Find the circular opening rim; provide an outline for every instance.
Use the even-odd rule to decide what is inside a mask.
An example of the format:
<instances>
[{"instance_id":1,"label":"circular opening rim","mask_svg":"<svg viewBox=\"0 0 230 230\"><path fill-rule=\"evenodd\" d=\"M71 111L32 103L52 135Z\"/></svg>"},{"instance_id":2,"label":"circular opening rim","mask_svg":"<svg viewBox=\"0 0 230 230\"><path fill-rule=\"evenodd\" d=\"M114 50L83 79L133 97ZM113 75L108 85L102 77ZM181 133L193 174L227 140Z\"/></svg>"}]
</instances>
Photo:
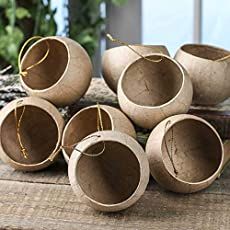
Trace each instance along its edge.
<instances>
[{"instance_id":1,"label":"circular opening rim","mask_svg":"<svg viewBox=\"0 0 230 230\"><path fill-rule=\"evenodd\" d=\"M52 37L48 37L42 38L37 41L29 47L23 56L21 61L21 65L23 65L23 63L28 55L32 48L38 45L40 45L38 44L47 40L54 40L60 43L65 47L67 54L67 60L66 65L64 70L56 82L48 87L47 87L43 89L34 89L27 84L23 79L24 77L20 75L20 79L21 83L25 89L29 89L30 91L37 92L44 92L49 91L56 87L63 79L66 74L66 73L68 70L69 65L70 61L70 51L68 45L60 38L54 36Z\"/></svg>"},{"instance_id":2,"label":"circular opening rim","mask_svg":"<svg viewBox=\"0 0 230 230\"><path fill-rule=\"evenodd\" d=\"M159 57L163 56L162 57L167 59L171 62L177 67L180 72L181 84L179 89L177 93L170 99L164 103L159 105L154 106L146 105L142 105L138 103L136 103L125 93L123 85L123 80L125 77L126 72L135 64L144 58L141 58L141 57L133 62L125 68L125 69L122 73L120 79L119 78L120 90L121 90L123 95L128 99L131 104L144 108L151 109L155 109L162 108L170 104L180 95L185 83L185 73L183 69L175 60L164 54L160 53L154 53L156 54L146 55L142 55L145 57L150 58L154 56Z\"/></svg>"},{"instance_id":3,"label":"circular opening rim","mask_svg":"<svg viewBox=\"0 0 230 230\"><path fill-rule=\"evenodd\" d=\"M166 129L162 139L162 142L160 147L162 160L164 167L168 174L176 180L184 184L195 185L199 185L208 182L217 175L222 167L224 159L224 156L223 151L224 153L222 142L216 130L207 122L201 119L197 118L195 119L190 117L188 118L184 118L180 120L174 122ZM174 126L181 122L185 121L186 120L190 120L198 122L207 126L209 129L216 137L217 138L220 145L221 156L220 161L217 168L212 175L211 175L205 179L202 180L197 182L191 182L183 180L177 177L173 174L172 174L170 170L168 170L167 166L166 166L164 158L162 154L163 153L162 148L164 141L165 136L170 129Z\"/></svg>"}]
</instances>

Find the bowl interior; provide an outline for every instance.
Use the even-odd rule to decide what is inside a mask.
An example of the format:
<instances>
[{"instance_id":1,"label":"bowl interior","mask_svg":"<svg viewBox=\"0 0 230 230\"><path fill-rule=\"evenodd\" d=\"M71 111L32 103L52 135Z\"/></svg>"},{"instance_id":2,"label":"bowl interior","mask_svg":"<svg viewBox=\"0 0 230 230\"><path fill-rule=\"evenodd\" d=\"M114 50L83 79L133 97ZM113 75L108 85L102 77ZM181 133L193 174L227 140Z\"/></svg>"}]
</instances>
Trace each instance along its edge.
<instances>
[{"instance_id":1,"label":"bowl interior","mask_svg":"<svg viewBox=\"0 0 230 230\"><path fill-rule=\"evenodd\" d=\"M43 62L32 68L27 71L27 76L22 78L25 84L32 89L36 89L40 90L48 88L55 84L62 76L67 66L68 60L68 52L66 46L61 41L54 39L47 39L41 41L37 43L29 49L27 55L23 58L22 65L22 70L23 70L32 65L38 62L43 58L46 53L49 47L49 51L48 55Z\"/></svg>"},{"instance_id":2,"label":"bowl interior","mask_svg":"<svg viewBox=\"0 0 230 230\"><path fill-rule=\"evenodd\" d=\"M220 48L210 46L206 45L196 45L198 44L192 45L193 44L189 45L183 45L181 49L186 52L198 57L211 60L217 60L226 56L229 55L229 52Z\"/></svg>"},{"instance_id":3,"label":"bowl interior","mask_svg":"<svg viewBox=\"0 0 230 230\"><path fill-rule=\"evenodd\" d=\"M211 128L204 123L200 121L192 119L187 119L179 121L175 124L167 131L163 140L162 147L162 152L164 163L169 172L174 176L178 178L183 181L193 183L202 181L207 179L215 173L219 167L221 162L222 152L221 144L218 137Z\"/></svg>"},{"instance_id":4,"label":"bowl interior","mask_svg":"<svg viewBox=\"0 0 230 230\"><path fill-rule=\"evenodd\" d=\"M90 198L98 202L109 205L119 203L124 201L128 199L135 191L139 183L140 177L140 168L138 160L136 157L128 147L120 143L112 141L105 141L105 151L101 155L97 157L93 157L82 155L79 160L77 167L76 175L80 186L86 195ZM86 150L86 152L91 154L95 154L99 152L103 149L103 142L98 142Z\"/></svg>"},{"instance_id":5,"label":"bowl interior","mask_svg":"<svg viewBox=\"0 0 230 230\"><path fill-rule=\"evenodd\" d=\"M177 64L170 59L164 56L163 57L156 55L152 56L148 56L154 60L158 60L162 58L160 62L155 63L149 61L142 58L138 60L129 66L124 73L122 84L122 88L125 94L130 100L136 104L146 106L158 106L164 104L174 98L179 91L182 85L183 79L183 74Z\"/></svg>"},{"instance_id":6,"label":"bowl interior","mask_svg":"<svg viewBox=\"0 0 230 230\"><path fill-rule=\"evenodd\" d=\"M80 141L84 138L90 134L95 132L98 131L97 126L98 109L97 107L90 108L82 110L81 112L74 116L74 117L67 126L65 132L63 136L63 145L66 146L70 146ZM109 115L106 111L101 108L101 114L103 126L104 131L105 130L111 130L112 128L112 123L111 119ZM73 149L69 148L65 148L65 152L70 156L73 150Z\"/></svg>"},{"instance_id":7,"label":"bowl interior","mask_svg":"<svg viewBox=\"0 0 230 230\"><path fill-rule=\"evenodd\" d=\"M28 155L27 159L23 156L16 133L17 133L16 129L18 122L16 123L15 114L13 110L6 118L2 124L1 129L1 143L4 150L7 155L13 160L19 163L28 164L34 164L39 163L43 161L48 158L55 148L58 140L58 129L56 124L52 117L46 112L40 108L30 105L25 106L25 111L21 119L19 132L21 139L23 145L27 151ZM19 120L21 114L23 110L23 107L18 107L17 110L17 116Z\"/></svg>"}]
</instances>

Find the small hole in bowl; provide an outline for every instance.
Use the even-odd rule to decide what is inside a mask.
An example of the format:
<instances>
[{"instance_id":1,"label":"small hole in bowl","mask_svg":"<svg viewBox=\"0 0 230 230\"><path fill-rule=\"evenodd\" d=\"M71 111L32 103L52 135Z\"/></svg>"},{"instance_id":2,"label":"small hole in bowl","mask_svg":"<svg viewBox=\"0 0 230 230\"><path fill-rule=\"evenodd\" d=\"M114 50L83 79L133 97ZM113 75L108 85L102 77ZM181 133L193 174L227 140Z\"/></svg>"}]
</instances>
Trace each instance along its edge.
<instances>
[{"instance_id":1,"label":"small hole in bowl","mask_svg":"<svg viewBox=\"0 0 230 230\"><path fill-rule=\"evenodd\" d=\"M36 63L42 59L49 48L49 53L46 59L38 65L29 70L26 77L23 77L23 80L26 85L32 89L42 90L50 87L56 83L62 76L67 66L68 60L68 52L66 46L61 42L55 39L46 39L39 42L31 48L23 59L22 66L22 70ZM48 47L47 45L48 42Z\"/></svg>"},{"instance_id":2,"label":"small hole in bowl","mask_svg":"<svg viewBox=\"0 0 230 230\"><path fill-rule=\"evenodd\" d=\"M159 62L155 63L148 61L144 59L140 59L129 66L125 73L122 83L122 88L125 94L130 100L139 105L146 106L158 106L166 103L176 96L180 89L182 85L183 79L183 74L178 66L173 61L166 57L165 57L155 55L147 57L156 60L163 59Z\"/></svg>"},{"instance_id":3,"label":"small hole in bowl","mask_svg":"<svg viewBox=\"0 0 230 230\"><path fill-rule=\"evenodd\" d=\"M63 138L63 142L64 146L69 146L74 144L80 141L87 136L92 133L98 131L97 128L97 124L98 108L94 107L96 108L89 108L82 111L74 117L68 125L65 134ZM104 130L111 130L112 128L112 123L110 118L106 111L101 108L101 112L103 127ZM68 148L65 148L65 152L70 156L73 150Z\"/></svg>"},{"instance_id":4,"label":"small hole in bowl","mask_svg":"<svg viewBox=\"0 0 230 230\"><path fill-rule=\"evenodd\" d=\"M136 157L128 147L117 142L109 141L105 141L105 151L100 156L96 157L91 157L82 155L78 162L76 174L80 186L86 195L90 198L96 201L101 203L110 205L115 204L122 202L126 200L134 193L138 186L140 178L140 166L138 161ZM84 151L91 154L100 152L103 147L103 142L99 142Z\"/></svg>"},{"instance_id":5,"label":"small hole in bowl","mask_svg":"<svg viewBox=\"0 0 230 230\"><path fill-rule=\"evenodd\" d=\"M165 135L162 145L162 152L164 163L168 171L173 175L183 181L190 183L200 182L207 179L215 173L220 165L221 161L222 151L221 144L219 140L213 130L203 122L191 119L186 119L176 123L169 129ZM169 155L171 156L171 161L169 156ZM173 164L175 168L174 171ZM175 169L177 172L176 174Z\"/></svg>"},{"instance_id":6,"label":"small hole in bowl","mask_svg":"<svg viewBox=\"0 0 230 230\"><path fill-rule=\"evenodd\" d=\"M24 158L16 135L16 123L14 114L14 110L8 115L2 124L1 129L1 143L5 152L10 158L16 162L24 164L34 164L39 163L47 159L55 148L58 138L58 129L56 124L52 117L46 112L40 108L33 106L27 105L25 107L25 111L21 121L20 135L22 140L23 145L26 149L28 153L28 159ZM17 110L18 120L24 107L19 107Z\"/></svg>"},{"instance_id":7,"label":"small hole in bowl","mask_svg":"<svg viewBox=\"0 0 230 230\"><path fill-rule=\"evenodd\" d=\"M198 57L211 60L216 60L224 57L230 54L229 53L229 52L225 50L215 47L204 45L196 45L198 44L192 45L192 44L190 45L183 45L181 49L186 52Z\"/></svg>"}]
</instances>

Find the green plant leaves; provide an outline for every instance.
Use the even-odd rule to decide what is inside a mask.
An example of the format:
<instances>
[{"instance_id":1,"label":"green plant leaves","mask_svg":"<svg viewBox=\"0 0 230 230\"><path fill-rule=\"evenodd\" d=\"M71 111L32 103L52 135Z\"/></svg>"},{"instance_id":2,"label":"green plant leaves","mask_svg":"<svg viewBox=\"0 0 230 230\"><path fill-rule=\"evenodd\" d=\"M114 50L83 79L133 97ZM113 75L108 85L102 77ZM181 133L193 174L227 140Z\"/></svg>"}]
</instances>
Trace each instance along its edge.
<instances>
[{"instance_id":1,"label":"green plant leaves","mask_svg":"<svg viewBox=\"0 0 230 230\"><path fill-rule=\"evenodd\" d=\"M17 63L18 53L20 49L23 42L30 37L34 35L39 35L43 36L56 35L57 27L54 17L56 11L55 9L51 9L50 0L28 0L24 1L14 0L0 0L0 61L0 69L4 67L9 64L13 66L15 71L17 71Z\"/></svg>"},{"instance_id":2,"label":"green plant leaves","mask_svg":"<svg viewBox=\"0 0 230 230\"><path fill-rule=\"evenodd\" d=\"M28 10L22 7L18 7L16 10L16 16L18 19L29 18L31 17L31 15Z\"/></svg>"},{"instance_id":3,"label":"green plant leaves","mask_svg":"<svg viewBox=\"0 0 230 230\"><path fill-rule=\"evenodd\" d=\"M12 27L8 25L5 29L6 30L6 34L1 36L0 39L0 56L10 63L15 66L17 65L17 56L19 47L24 38L24 36L21 30L18 28L17 27L13 28Z\"/></svg>"},{"instance_id":4,"label":"green plant leaves","mask_svg":"<svg viewBox=\"0 0 230 230\"><path fill-rule=\"evenodd\" d=\"M57 25L54 17L57 9L51 9L51 0L28 0L24 1L14 0L0 0L0 59L9 64L13 65L16 70L17 68L17 56L22 43L31 36L36 35L47 36L56 35L57 29ZM100 13L100 4L103 3L113 4L119 6L124 4L129 0L77 0L77 5L76 12L72 13L73 17L70 21L69 37L77 41L86 49L90 56L93 56L98 47L101 31L101 29L105 22ZM0 62L0 68L2 67Z\"/></svg>"},{"instance_id":5,"label":"green plant leaves","mask_svg":"<svg viewBox=\"0 0 230 230\"><path fill-rule=\"evenodd\" d=\"M11 8L6 9L6 16L9 20L11 19L14 14L17 19L30 18L31 16L31 15L28 10L22 7L18 7L15 11L13 10L15 9Z\"/></svg>"},{"instance_id":6,"label":"green plant leaves","mask_svg":"<svg viewBox=\"0 0 230 230\"><path fill-rule=\"evenodd\" d=\"M99 45L99 41L102 28L106 20L101 16L100 11L100 3L113 4L119 6L124 4L129 0L77 0L76 8L74 13L74 9L70 9L70 12L72 12L70 20L69 37L77 41L87 50L88 54L92 57L95 53Z\"/></svg>"},{"instance_id":7,"label":"green plant leaves","mask_svg":"<svg viewBox=\"0 0 230 230\"><path fill-rule=\"evenodd\" d=\"M7 9L6 12L6 17L10 20L13 14L15 14L15 16L17 19L30 18L31 16L30 12L26 9L22 7L18 7L15 11L15 13L13 8L11 8Z\"/></svg>"},{"instance_id":8,"label":"green plant leaves","mask_svg":"<svg viewBox=\"0 0 230 230\"><path fill-rule=\"evenodd\" d=\"M8 0L0 0L0 7L6 7L8 4Z\"/></svg>"},{"instance_id":9,"label":"green plant leaves","mask_svg":"<svg viewBox=\"0 0 230 230\"><path fill-rule=\"evenodd\" d=\"M111 0L112 3L117 6L121 6L125 4L127 1L128 0Z\"/></svg>"}]
</instances>

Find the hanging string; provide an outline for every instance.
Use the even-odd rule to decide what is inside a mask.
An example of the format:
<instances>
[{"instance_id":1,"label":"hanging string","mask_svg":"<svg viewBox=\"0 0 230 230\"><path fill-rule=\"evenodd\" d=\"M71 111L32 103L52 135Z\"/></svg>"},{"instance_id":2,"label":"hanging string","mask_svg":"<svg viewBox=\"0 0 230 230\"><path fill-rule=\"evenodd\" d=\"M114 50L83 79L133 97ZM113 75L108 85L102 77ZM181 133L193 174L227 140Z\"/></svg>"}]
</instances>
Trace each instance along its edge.
<instances>
[{"instance_id":1,"label":"hanging string","mask_svg":"<svg viewBox=\"0 0 230 230\"><path fill-rule=\"evenodd\" d=\"M84 152L80 150L76 147L79 143L84 142L84 141L95 137L99 138L102 136L100 135L91 135L89 136L84 138L78 142L73 143L75 144L67 145L63 145L58 148L56 147L60 144L57 143L55 149L48 159L51 161L53 161L56 156L61 150L70 149L75 150L79 152L83 155L90 157L97 157L104 153L106 147L104 139L103 142L102 140L103 146L102 150L95 154L96 153L90 153ZM97 101L97 131L102 131L104 130L103 125L103 123L101 111L100 105Z\"/></svg>"},{"instance_id":2,"label":"hanging string","mask_svg":"<svg viewBox=\"0 0 230 230\"><path fill-rule=\"evenodd\" d=\"M91 157L97 157L101 155L105 150L105 143L102 150L96 154L92 154L85 152L82 151L75 147L78 145L78 144L84 142L86 140L93 138L99 138L102 136L100 135L91 135L89 136L88 136L84 138L80 141L70 145L63 145L59 147L60 148L55 147L55 149L51 155L50 155L48 159L51 161L53 161L62 149L63 150L68 149L75 150L79 152L83 155ZM56 146L58 146L59 145L58 142Z\"/></svg>"},{"instance_id":3,"label":"hanging string","mask_svg":"<svg viewBox=\"0 0 230 230\"><path fill-rule=\"evenodd\" d=\"M22 140L21 136L20 131L22 120L22 118L25 112L25 107L24 105L20 116L18 120L18 116L17 112L18 104L22 101L18 101L16 104L14 111L15 122L16 126L16 135L18 143L20 147L20 150L22 155L26 160L28 157L28 153L22 142Z\"/></svg>"},{"instance_id":4,"label":"hanging string","mask_svg":"<svg viewBox=\"0 0 230 230\"><path fill-rule=\"evenodd\" d=\"M158 63L162 61L163 59L163 57L159 58L161 59L156 59L156 60L146 57L141 54L133 48L132 47L131 45L118 39L113 38L111 34L106 34L107 38L111 41L115 43L117 43L121 45L123 45L127 47L135 53L142 58L146 60L154 63Z\"/></svg>"},{"instance_id":5,"label":"hanging string","mask_svg":"<svg viewBox=\"0 0 230 230\"><path fill-rule=\"evenodd\" d=\"M215 61L219 62L227 60L229 57L230 59L230 54L228 55L223 57L216 60Z\"/></svg>"},{"instance_id":6,"label":"hanging string","mask_svg":"<svg viewBox=\"0 0 230 230\"><path fill-rule=\"evenodd\" d=\"M23 45L19 53L18 60L19 75L23 76L21 77L26 77L29 70L30 70L40 64L48 57L50 50L50 48L48 42L46 42L47 46L47 50L45 54L40 60L26 68L22 70L21 61L22 54L26 46L33 40L41 39L42 37L38 36L34 36L27 40ZM20 150L24 158L28 159L29 155L29 154L22 141L20 130L22 123L22 119L24 115L26 109L23 105L23 110L18 120L17 108L18 110L19 101L16 105L14 112L15 116L16 130L16 134L17 138L20 148ZM105 143L103 140L103 148L99 153L95 154L91 154L84 152L83 152L76 148L76 147L79 143L88 139L88 138L92 138L96 136L95 135L91 135L91 136L87 138L83 138L82 140L71 145L65 146L60 146L58 149L59 143L57 143L55 148L51 155L50 155L48 159L52 161L56 156L62 149L69 148L78 151L82 154L88 156L95 157L101 155L105 150ZM99 103L97 103L97 130L99 131L103 131L103 125L101 111ZM4 69L4 73L5 72L11 68L12 67L8 67ZM95 137L100 137L99 135Z\"/></svg>"},{"instance_id":7,"label":"hanging string","mask_svg":"<svg viewBox=\"0 0 230 230\"><path fill-rule=\"evenodd\" d=\"M97 131L103 131L104 130L103 125L101 111L100 105L97 101Z\"/></svg>"},{"instance_id":8,"label":"hanging string","mask_svg":"<svg viewBox=\"0 0 230 230\"><path fill-rule=\"evenodd\" d=\"M20 50L18 57L18 61L19 75L23 77L26 77L29 70L30 70L40 64L47 58L50 51L49 45L48 42L46 42L47 46L47 50L44 56L39 60L35 63L31 65L23 70L22 69L21 63L21 59L23 52L25 48L30 42L34 40L40 39L43 37L39 36L34 36L30 38L25 42ZM27 159L28 157L29 156L27 151L22 142L22 140L20 130L23 116L25 112L25 106L23 106L22 112L18 120L18 116L17 112L18 106L21 101L18 101L16 104L14 111L15 120L16 128L16 134L17 140L19 144L21 153L24 158ZM2 71L0 72L4 72L4 73L9 70L12 66L8 66Z\"/></svg>"},{"instance_id":9,"label":"hanging string","mask_svg":"<svg viewBox=\"0 0 230 230\"><path fill-rule=\"evenodd\" d=\"M178 173L178 172L175 166L173 158L173 145L174 143L175 150L174 155L177 151L176 144L174 142L174 136L173 127L169 128L171 129L171 147L170 152L167 144L167 142L166 137L164 137L164 142L166 149L166 151L172 166L175 174L177 177ZM166 135L165 134L167 133L167 129L168 125L172 122L169 120L168 120L165 126L164 136Z\"/></svg>"},{"instance_id":10,"label":"hanging string","mask_svg":"<svg viewBox=\"0 0 230 230\"><path fill-rule=\"evenodd\" d=\"M55 160L54 159L61 150L68 149L76 150L77 151L84 155L91 157L97 157L104 153L105 149L105 142L103 141L102 140L103 146L102 150L95 154L93 152L93 154L85 152L82 151L75 147L80 143L83 142L88 139L97 137L98 138L102 136L100 135L91 135L89 136L84 138L80 141L70 145L63 145L59 147L59 142L57 142L53 152L50 155L48 159L51 161ZM16 128L16 132L17 140L19 144L21 153L24 158L28 160L29 154L22 141L21 133L20 131L22 124L22 119L25 113L26 108L24 107L26 106L22 106L22 111L18 120L18 110L19 104L23 101L21 100L17 102L16 105L14 112ZM99 131L104 131L102 117L101 113L101 109L99 103L97 103L97 130Z\"/></svg>"},{"instance_id":11,"label":"hanging string","mask_svg":"<svg viewBox=\"0 0 230 230\"><path fill-rule=\"evenodd\" d=\"M23 71L22 69L21 62L21 58L24 50L29 43L34 40L38 40L42 38L41 36L34 36L30 38L25 42L20 50L18 57L18 61L19 75L23 76L21 77L26 77L28 73L28 71L42 63L48 56L50 51L49 43L46 41L45 40L47 47L47 49L45 55L39 60L35 63L31 65L28 67L26 67Z\"/></svg>"},{"instance_id":12,"label":"hanging string","mask_svg":"<svg viewBox=\"0 0 230 230\"><path fill-rule=\"evenodd\" d=\"M48 57L50 50L49 42L45 41L47 48L46 52L42 58L33 64L23 70L22 69L21 63L22 55L26 47L31 41L36 40L43 38L44 37L38 36L34 36L25 41L25 42L19 52L18 59L17 61L18 65L19 73L17 74L11 74L11 76L19 76L26 77L28 73L28 71L37 66L43 62L46 61L44 60ZM11 69L12 69L12 65L7 66L7 67L0 71L0 75L2 75L4 74Z\"/></svg>"}]
</instances>

